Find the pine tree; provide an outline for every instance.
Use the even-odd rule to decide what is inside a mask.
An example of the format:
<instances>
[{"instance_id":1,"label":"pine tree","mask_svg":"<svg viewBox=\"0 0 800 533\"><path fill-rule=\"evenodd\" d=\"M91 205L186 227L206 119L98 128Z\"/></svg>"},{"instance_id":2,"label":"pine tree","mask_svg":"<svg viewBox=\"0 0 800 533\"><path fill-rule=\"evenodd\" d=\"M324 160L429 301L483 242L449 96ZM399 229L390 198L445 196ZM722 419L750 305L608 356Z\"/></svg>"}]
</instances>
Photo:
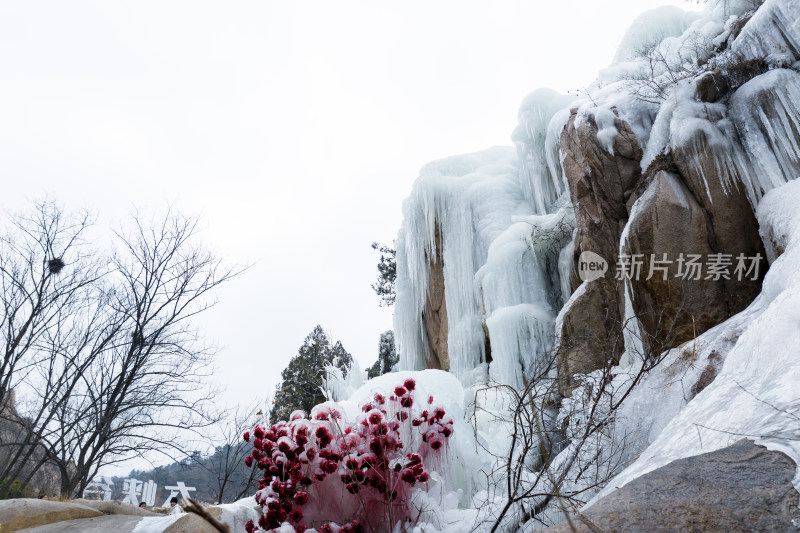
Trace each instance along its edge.
<instances>
[{"instance_id":1,"label":"pine tree","mask_svg":"<svg viewBox=\"0 0 800 533\"><path fill-rule=\"evenodd\" d=\"M280 420L288 420L292 412L299 409L309 413L312 408L326 399L322 389L326 376L325 367L334 364L346 376L352 365L352 357L338 341L332 345L321 326L317 325L306 338L304 343L282 373L282 381L277 387L270 415L270 423L273 424Z\"/></svg>"},{"instance_id":2,"label":"pine tree","mask_svg":"<svg viewBox=\"0 0 800 533\"><path fill-rule=\"evenodd\" d=\"M375 250L381 253L380 259L377 265L379 273L377 281L371 286L380 299L379 305L389 307L394 304L396 294L395 290L396 274L396 250L388 246L373 242L371 246Z\"/></svg>"},{"instance_id":3,"label":"pine tree","mask_svg":"<svg viewBox=\"0 0 800 533\"><path fill-rule=\"evenodd\" d=\"M398 363L399 359L396 353L393 330L388 330L380 335L379 348L379 355L378 359L371 367L367 369L367 377L370 379L388 373Z\"/></svg>"}]
</instances>

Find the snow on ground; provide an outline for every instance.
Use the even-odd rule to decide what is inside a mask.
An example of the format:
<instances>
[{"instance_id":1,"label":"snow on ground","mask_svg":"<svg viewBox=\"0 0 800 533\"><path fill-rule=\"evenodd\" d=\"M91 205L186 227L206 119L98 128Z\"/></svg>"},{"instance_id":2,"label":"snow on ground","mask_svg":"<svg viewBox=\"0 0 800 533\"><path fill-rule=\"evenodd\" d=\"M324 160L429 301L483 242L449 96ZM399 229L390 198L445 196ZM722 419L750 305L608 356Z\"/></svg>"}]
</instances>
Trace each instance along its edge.
<instances>
[{"instance_id":1,"label":"snow on ground","mask_svg":"<svg viewBox=\"0 0 800 533\"><path fill-rule=\"evenodd\" d=\"M134 529L132 533L161 533L170 526L180 519L182 515L178 514L179 515L172 515L160 517L146 517L141 520Z\"/></svg>"},{"instance_id":2,"label":"snow on ground","mask_svg":"<svg viewBox=\"0 0 800 533\"><path fill-rule=\"evenodd\" d=\"M250 520L257 522L260 516L259 507L253 497L248 497L229 504L221 504L216 506L222 509L221 521L231 526L231 532L241 532L245 530L245 524Z\"/></svg>"}]
</instances>

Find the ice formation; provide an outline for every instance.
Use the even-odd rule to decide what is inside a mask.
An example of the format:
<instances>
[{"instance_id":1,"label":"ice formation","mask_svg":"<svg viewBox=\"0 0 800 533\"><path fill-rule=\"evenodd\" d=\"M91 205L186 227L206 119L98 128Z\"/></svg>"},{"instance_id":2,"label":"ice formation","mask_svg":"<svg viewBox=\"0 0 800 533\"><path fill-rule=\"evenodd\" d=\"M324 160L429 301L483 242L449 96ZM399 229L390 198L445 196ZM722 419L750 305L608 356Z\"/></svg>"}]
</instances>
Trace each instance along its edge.
<instances>
[{"instance_id":1,"label":"ice formation","mask_svg":"<svg viewBox=\"0 0 800 533\"><path fill-rule=\"evenodd\" d=\"M575 98L571 96L563 95L548 89L538 89L524 99L518 114L519 124L512 134L512 139L516 145L521 169L520 184L524 198L533 206L535 212L539 214L547 213L548 209L566 190L558 146L559 135L568 120L568 106Z\"/></svg>"},{"instance_id":2,"label":"ice formation","mask_svg":"<svg viewBox=\"0 0 800 533\"><path fill-rule=\"evenodd\" d=\"M424 318L430 263L440 259L443 264L448 325L448 353L451 372L462 378L486 359L484 324L496 343L491 346L491 378L502 383L522 384L522 372L552 345L552 324L558 309L563 302L558 260L559 253L569 240L574 225L570 206L564 204L563 170L552 152L557 143L552 137L560 132L566 117L557 114L559 105L568 104L571 99L552 92L540 92L529 97L516 134L518 150L495 148L479 153L453 157L432 163L423 168L411 195L404 204L404 222L397 241L398 272L395 326L402 368L425 369L427 345ZM546 195L536 206L530 200L532 195Z\"/></svg>"},{"instance_id":3,"label":"ice formation","mask_svg":"<svg viewBox=\"0 0 800 533\"><path fill-rule=\"evenodd\" d=\"M752 79L738 89L731 98L731 115L754 168L753 172L747 174L750 178L745 182L752 204L756 206L762 195L768 191L800 176L800 147L797 142L800 137L800 74L793 70L777 69Z\"/></svg>"},{"instance_id":4,"label":"ice formation","mask_svg":"<svg viewBox=\"0 0 800 533\"><path fill-rule=\"evenodd\" d=\"M395 327L398 351L401 355L401 369L425 369L427 342L423 316L428 287L429 263L438 259L443 262L449 331L448 344L451 371L459 376L484 361L484 338L481 322L481 306L474 293L474 275L486 261L490 244L510 223L513 214L530 215L532 210L522 202L517 176L520 171L512 149L494 148L484 152L449 158L429 164L421 172L411 196L404 204L405 221L397 240L397 290ZM436 242L436 232L441 234L440 244Z\"/></svg>"},{"instance_id":5,"label":"ice formation","mask_svg":"<svg viewBox=\"0 0 800 533\"><path fill-rule=\"evenodd\" d=\"M800 19L798 15L800 8L796 2L789 0L766 0L745 26L733 46L734 51L738 52L748 57L757 57L788 53L796 57L800 54ZM753 5L747 6L745 2L739 2L745 4L745 10Z\"/></svg>"},{"instance_id":6,"label":"ice formation","mask_svg":"<svg viewBox=\"0 0 800 533\"><path fill-rule=\"evenodd\" d=\"M698 13L685 11L675 6L663 6L648 11L638 16L634 21L622 39L612 62L615 65L636 59L642 49L657 44L657 40L662 40L669 37L680 37L698 17Z\"/></svg>"}]
</instances>

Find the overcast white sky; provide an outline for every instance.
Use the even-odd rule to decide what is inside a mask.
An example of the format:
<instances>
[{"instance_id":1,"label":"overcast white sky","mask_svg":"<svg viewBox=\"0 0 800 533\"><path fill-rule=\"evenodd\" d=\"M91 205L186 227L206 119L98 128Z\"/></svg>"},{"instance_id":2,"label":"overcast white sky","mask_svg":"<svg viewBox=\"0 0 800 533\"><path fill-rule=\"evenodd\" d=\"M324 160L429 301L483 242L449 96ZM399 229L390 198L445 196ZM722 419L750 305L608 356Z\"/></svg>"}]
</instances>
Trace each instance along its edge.
<instances>
[{"instance_id":1,"label":"overcast white sky","mask_svg":"<svg viewBox=\"0 0 800 533\"><path fill-rule=\"evenodd\" d=\"M213 2L189 1L4 1L0 3L0 208L17 208L47 192L72 207L88 207L112 224L135 205L162 209L171 200L185 212L202 214L205 242L231 262L258 264L218 294L222 302L203 321L207 336L223 347L217 375L228 402L246 401L272 391L281 371L317 322L366 366L376 358L379 332L391 327L391 310L381 309L369 286L377 275L371 241L391 242L401 222L401 205L422 165L433 159L509 143L519 104L526 94L539 86L564 91L586 87L600 68L607 66L631 21L644 10L668 3L696 9L696 4L677 0L436 1L264 1Z\"/></svg>"}]
</instances>

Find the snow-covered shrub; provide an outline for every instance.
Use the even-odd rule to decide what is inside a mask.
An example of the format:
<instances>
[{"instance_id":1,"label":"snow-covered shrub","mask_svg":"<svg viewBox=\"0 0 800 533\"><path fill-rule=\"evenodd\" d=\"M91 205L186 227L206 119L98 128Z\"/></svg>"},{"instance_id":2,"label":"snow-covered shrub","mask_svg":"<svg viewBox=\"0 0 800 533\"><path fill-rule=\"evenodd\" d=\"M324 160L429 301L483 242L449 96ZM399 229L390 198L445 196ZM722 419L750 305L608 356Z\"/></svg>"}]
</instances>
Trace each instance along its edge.
<instances>
[{"instance_id":1,"label":"snow-covered shrub","mask_svg":"<svg viewBox=\"0 0 800 533\"><path fill-rule=\"evenodd\" d=\"M252 454L245 459L246 466L260 468L264 473L255 499L265 510L257 525L251 522L246 526L249 533L258 530L304 531L314 526L320 532L390 531L397 522L413 519L412 488L428 482L431 468L445 466L448 439L452 435L454 423L429 395L425 404L419 406L415 396L416 382L412 379L407 379L389 395L375 393L371 401L361 404L362 414L353 422L346 421L333 403L325 403L314 408L309 419L302 411L293 412L289 422L281 421L269 428L255 427L253 432L244 433L244 439L253 445Z\"/></svg>"}]
</instances>

